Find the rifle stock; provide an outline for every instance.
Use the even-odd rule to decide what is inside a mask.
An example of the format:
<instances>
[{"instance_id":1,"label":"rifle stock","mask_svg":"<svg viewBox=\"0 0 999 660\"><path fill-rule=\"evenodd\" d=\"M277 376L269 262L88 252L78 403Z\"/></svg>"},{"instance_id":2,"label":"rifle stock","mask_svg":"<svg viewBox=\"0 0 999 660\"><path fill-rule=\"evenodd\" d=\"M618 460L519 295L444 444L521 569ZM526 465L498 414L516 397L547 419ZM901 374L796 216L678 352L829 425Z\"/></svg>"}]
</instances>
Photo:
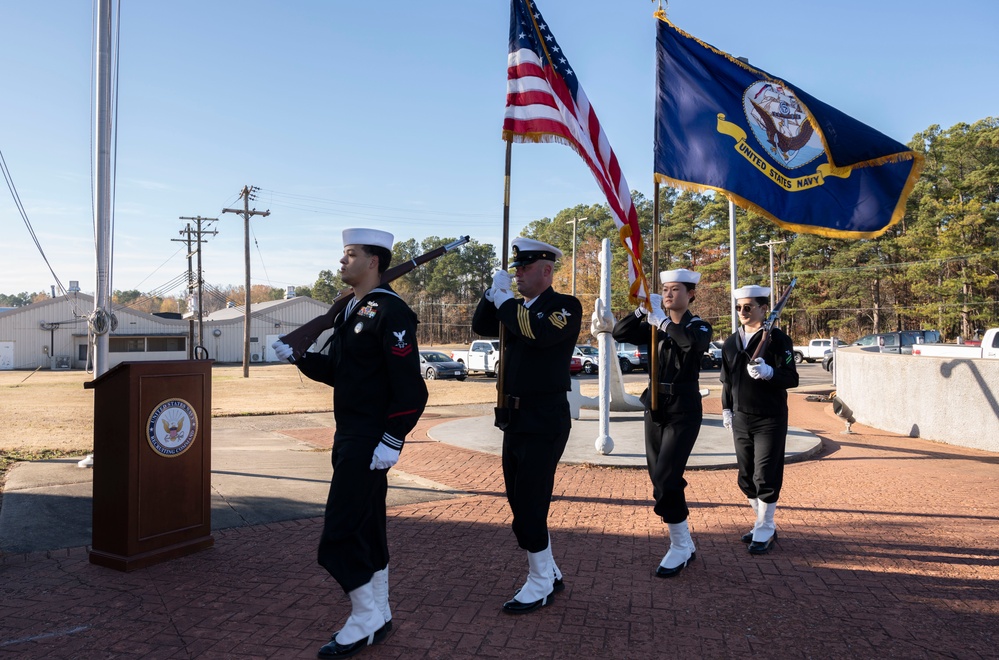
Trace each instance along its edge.
<instances>
[{"instance_id":1,"label":"rifle stock","mask_svg":"<svg viewBox=\"0 0 999 660\"><path fill-rule=\"evenodd\" d=\"M772 326L778 319L782 311L789 299L791 293L796 284L796 277L791 282L788 288L777 302L765 321L763 325L763 334L762 339L753 354L751 360L754 360L761 356L770 342Z\"/></svg>"},{"instance_id":2,"label":"rifle stock","mask_svg":"<svg viewBox=\"0 0 999 660\"><path fill-rule=\"evenodd\" d=\"M325 331L333 327L335 318L343 311L354 295L352 290L348 290L336 297L328 311L286 334L281 340L293 350L293 361L299 359L318 338ZM381 284L387 284L410 272L420 265L437 258L463 245L469 241L470 237L466 235L406 262L387 269L382 275Z\"/></svg>"}]
</instances>

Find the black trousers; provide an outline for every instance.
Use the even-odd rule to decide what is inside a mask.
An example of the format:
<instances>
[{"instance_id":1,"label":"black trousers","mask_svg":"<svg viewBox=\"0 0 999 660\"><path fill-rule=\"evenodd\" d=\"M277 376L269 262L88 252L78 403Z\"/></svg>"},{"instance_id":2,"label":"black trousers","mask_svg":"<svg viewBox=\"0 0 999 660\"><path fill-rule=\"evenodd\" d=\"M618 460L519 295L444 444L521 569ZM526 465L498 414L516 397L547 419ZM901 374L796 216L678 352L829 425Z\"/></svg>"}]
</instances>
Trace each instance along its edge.
<instances>
[{"instance_id":1,"label":"black trousers","mask_svg":"<svg viewBox=\"0 0 999 660\"><path fill-rule=\"evenodd\" d=\"M389 559L386 531L387 470L369 470L373 452L380 438L335 435L332 451L333 473L325 512L323 529L318 550L318 561L347 593L370 582L374 573L386 567Z\"/></svg>"},{"instance_id":2,"label":"black trousers","mask_svg":"<svg viewBox=\"0 0 999 660\"><path fill-rule=\"evenodd\" d=\"M733 429L735 449L738 465L738 486L750 500L756 498L765 503L777 503L782 484L788 420L786 415L778 417L758 415L735 411L733 415Z\"/></svg>"},{"instance_id":3,"label":"black trousers","mask_svg":"<svg viewBox=\"0 0 999 660\"><path fill-rule=\"evenodd\" d=\"M530 552L539 552L545 549L549 543L547 520L554 484L555 473L569 436L569 429L557 434L541 434L504 432L502 452L502 464L507 497L513 516L513 530L520 547Z\"/></svg>"},{"instance_id":4,"label":"black trousers","mask_svg":"<svg viewBox=\"0 0 999 660\"><path fill-rule=\"evenodd\" d=\"M702 419L702 408L699 393L696 399L684 397L682 411L665 410L655 413L645 410L644 422L647 464L653 487L654 511L668 524L675 524L686 520L689 514L684 492L687 483L683 476L688 460L699 433Z\"/></svg>"}]
</instances>

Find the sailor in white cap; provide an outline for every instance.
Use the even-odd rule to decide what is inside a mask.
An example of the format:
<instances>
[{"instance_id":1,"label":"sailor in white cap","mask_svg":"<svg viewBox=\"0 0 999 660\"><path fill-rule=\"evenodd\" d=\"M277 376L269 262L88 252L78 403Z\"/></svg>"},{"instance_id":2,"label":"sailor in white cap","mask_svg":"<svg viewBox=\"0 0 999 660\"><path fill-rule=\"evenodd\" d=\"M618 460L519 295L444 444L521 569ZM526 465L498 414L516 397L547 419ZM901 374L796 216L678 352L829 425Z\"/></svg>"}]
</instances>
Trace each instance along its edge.
<instances>
[{"instance_id":1,"label":"sailor in white cap","mask_svg":"<svg viewBox=\"0 0 999 660\"><path fill-rule=\"evenodd\" d=\"M351 613L346 622L319 651L319 658L347 657L385 639L392 626L388 595L388 548L386 534L387 470L396 464L407 434L415 427L429 396L421 375L416 340L417 316L381 278L392 258L393 234L375 229L355 228L343 230L344 251L339 272L344 283L353 288L354 297L335 320L328 354L309 352L295 362L304 375L333 387L335 430L332 452L333 472L317 559L351 599ZM273 346L281 359L291 356L291 348L279 341Z\"/></svg>"},{"instance_id":2,"label":"sailor in white cap","mask_svg":"<svg viewBox=\"0 0 999 660\"><path fill-rule=\"evenodd\" d=\"M782 484L788 417L787 390L798 386L799 380L793 358L792 340L778 328L772 326L767 339L762 329L769 310L770 287L748 285L735 290L733 296L742 327L725 340L721 368L723 425L733 432L738 465L738 486L746 496L755 514L754 528L741 538L751 554L763 554L770 551L777 539L774 515ZM753 359L762 341L768 342L760 355Z\"/></svg>"},{"instance_id":3,"label":"sailor in white cap","mask_svg":"<svg viewBox=\"0 0 999 660\"><path fill-rule=\"evenodd\" d=\"M551 287L555 262L563 254L558 248L537 240L519 237L512 241L513 259L509 266L514 269L519 298L515 298L511 290L512 278L506 270L496 269L491 286L484 294L474 314L472 328L479 335L495 338L504 327L504 352L501 358L503 405L496 409L496 425L503 430L502 463L507 497L513 516L513 529L519 546L527 552L529 572L526 582L502 608L506 614L524 614L549 605L554 595L564 589L563 576L554 560L547 522L556 469L567 442L571 424L567 393L571 388L569 364L581 328L582 306L575 297L557 292Z\"/></svg>"},{"instance_id":4,"label":"sailor in white cap","mask_svg":"<svg viewBox=\"0 0 999 660\"><path fill-rule=\"evenodd\" d=\"M651 340L651 325L659 329L656 349L658 372L650 375L650 387L658 388L658 407L651 411L651 395L648 389L641 395L646 407L644 418L647 463L653 487L654 511L667 525L670 543L668 550L656 569L655 576L667 578L678 575L695 556L695 549L688 526L689 511L684 494L686 483L683 474L701 426L702 406L698 383L701 359L713 336L710 324L689 312L701 274L683 268L661 272L662 294L651 294L648 307L643 305L616 323L613 333L615 340L641 345Z\"/></svg>"}]
</instances>

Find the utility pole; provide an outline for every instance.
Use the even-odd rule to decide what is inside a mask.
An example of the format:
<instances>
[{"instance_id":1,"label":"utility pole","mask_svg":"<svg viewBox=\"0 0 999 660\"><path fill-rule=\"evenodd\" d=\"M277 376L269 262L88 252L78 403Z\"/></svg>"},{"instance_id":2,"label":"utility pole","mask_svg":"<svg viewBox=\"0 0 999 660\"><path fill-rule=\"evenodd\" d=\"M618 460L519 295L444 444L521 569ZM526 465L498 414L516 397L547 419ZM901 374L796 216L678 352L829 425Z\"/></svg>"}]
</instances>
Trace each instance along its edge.
<instances>
[{"instance_id":1,"label":"utility pole","mask_svg":"<svg viewBox=\"0 0 999 660\"><path fill-rule=\"evenodd\" d=\"M181 230L180 235L187 237L180 239L169 239L173 242L183 242L187 244L188 282L188 300L194 287L194 280L192 266L192 258L193 254L191 244L192 240L191 236L193 232L190 223L187 223L185 230ZM194 355L193 351L195 337L194 334L194 322L192 317L189 323L189 332L188 359L193 359Z\"/></svg>"},{"instance_id":2,"label":"utility pole","mask_svg":"<svg viewBox=\"0 0 999 660\"><path fill-rule=\"evenodd\" d=\"M218 221L218 218L204 218L199 215L195 217L180 217L179 219L196 221L197 225L197 307L198 329L198 342L197 347L204 349L203 322L203 287L202 264L202 253L201 246L204 241L203 236L210 235L217 235L217 231L213 230L209 232L203 229L203 223L210 223ZM189 270L190 268L190 242L189 245ZM190 224L188 224L188 231L190 231Z\"/></svg>"},{"instance_id":3,"label":"utility pole","mask_svg":"<svg viewBox=\"0 0 999 660\"><path fill-rule=\"evenodd\" d=\"M769 242L756 244L756 247L760 247L767 246L769 250L769 283L771 291L770 296L770 309L773 309L775 297L774 280L774 257L773 246L786 243L786 240L781 240L779 241L771 241Z\"/></svg>"},{"instance_id":4,"label":"utility pole","mask_svg":"<svg viewBox=\"0 0 999 660\"><path fill-rule=\"evenodd\" d=\"M577 223L580 221L587 220L587 216L586 217L578 218L565 222L573 225L572 253L572 271L571 278L572 296L576 297L576 253L577 231Z\"/></svg>"},{"instance_id":5,"label":"utility pole","mask_svg":"<svg viewBox=\"0 0 999 660\"><path fill-rule=\"evenodd\" d=\"M244 249L245 271L245 295L244 330L243 378L249 378L249 373L251 324L250 305L250 255L249 222L251 216L260 215L265 217L270 215L269 210L265 211L249 210L250 197L258 188L251 186L244 186L240 194L244 201L244 209L223 209L223 213L234 213L242 215L244 219Z\"/></svg>"}]
</instances>

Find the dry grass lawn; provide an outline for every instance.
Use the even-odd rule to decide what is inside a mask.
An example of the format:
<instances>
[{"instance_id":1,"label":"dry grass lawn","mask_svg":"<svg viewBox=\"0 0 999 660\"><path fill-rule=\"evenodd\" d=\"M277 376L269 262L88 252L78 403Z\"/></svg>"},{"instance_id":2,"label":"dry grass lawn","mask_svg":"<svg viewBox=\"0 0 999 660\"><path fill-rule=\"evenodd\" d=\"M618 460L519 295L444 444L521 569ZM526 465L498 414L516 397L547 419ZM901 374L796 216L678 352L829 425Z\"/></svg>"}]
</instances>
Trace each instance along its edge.
<instances>
[{"instance_id":1,"label":"dry grass lawn","mask_svg":"<svg viewBox=\"0 0 999 660\"><path fill-rule=\"evenodd\" d=\"M46 371L0 371L0 453L14 451L36 453L46 449L70 452L85 452L93 448L93 390L83 388L94 376L80 371ZM243 378L241 365L213 367L212 417L332 411L332 395L329 387L301 376L297 368L289 364L270 364L251 367L249 378ZM496 401L496 380L473 375L466 381L428 381L429 407L468 404L482 404ZM584 381L582 393L589 396L596 396L597 380Z\"/></svg>"}]
</instances>

